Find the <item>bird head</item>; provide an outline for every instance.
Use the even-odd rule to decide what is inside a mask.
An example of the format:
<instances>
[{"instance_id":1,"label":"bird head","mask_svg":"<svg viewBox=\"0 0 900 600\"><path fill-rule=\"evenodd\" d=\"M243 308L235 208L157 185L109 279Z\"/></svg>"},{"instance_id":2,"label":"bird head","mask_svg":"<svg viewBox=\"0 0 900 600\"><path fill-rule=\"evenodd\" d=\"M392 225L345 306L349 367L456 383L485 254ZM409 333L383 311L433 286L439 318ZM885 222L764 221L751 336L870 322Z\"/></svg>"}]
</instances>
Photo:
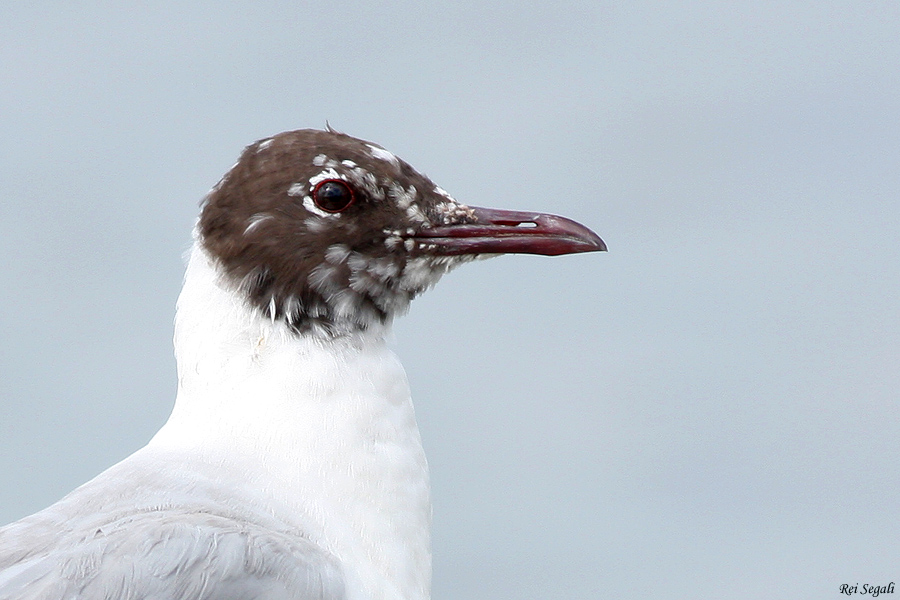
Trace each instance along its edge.
<instances>
[{"instance_id":1,"label":"bird head","mask_svg":"<svg viewBox=\"0 0 900 600\"><path fill-rule=\"evenodd\" d=\"M381 146L330 130L292 130L251 144L205 199L198 227L201 244L218 263L227 281L243 293L249 302L273 320L283 320L294 332L319 331L332 335L384 323L407 309L410 300L430 287L452 267L472 259L504 253L525 253L553 255L606 250L604 242L588 228L563 217L530 212L479 208L460 203L425 176Z\"/></svg>"}]
</instances>

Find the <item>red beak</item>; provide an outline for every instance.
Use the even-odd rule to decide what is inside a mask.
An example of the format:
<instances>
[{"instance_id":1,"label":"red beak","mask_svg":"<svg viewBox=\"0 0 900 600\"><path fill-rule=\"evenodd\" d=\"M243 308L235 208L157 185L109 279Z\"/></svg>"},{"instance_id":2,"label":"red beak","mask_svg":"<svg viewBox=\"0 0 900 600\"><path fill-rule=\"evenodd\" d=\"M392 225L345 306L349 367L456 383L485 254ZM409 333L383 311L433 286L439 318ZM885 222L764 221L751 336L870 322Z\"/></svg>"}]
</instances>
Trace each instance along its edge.
<instances>
[{"instance_id":1,"label":"red beak","mask_svg":"<svg viewBox=\"0 0 900 600\"><path fill-rule=\"evenodd\" d=\"M546 255L557 255L608 250L606 245L598 235L583 225L563 217L539 213L470 207L474 212L477 222L434 227L418 231L415 235L426 252L442 255L518 253Z\"/></svg>"}]
</instances>

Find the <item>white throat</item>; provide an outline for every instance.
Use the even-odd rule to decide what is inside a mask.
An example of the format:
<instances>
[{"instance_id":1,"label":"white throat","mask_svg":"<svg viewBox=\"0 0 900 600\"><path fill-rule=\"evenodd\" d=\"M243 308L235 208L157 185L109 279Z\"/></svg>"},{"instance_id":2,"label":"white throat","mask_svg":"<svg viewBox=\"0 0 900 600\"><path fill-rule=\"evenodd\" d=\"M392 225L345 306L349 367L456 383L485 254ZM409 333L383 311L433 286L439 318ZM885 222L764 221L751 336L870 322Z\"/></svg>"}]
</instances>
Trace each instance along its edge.
<instances>
[{"instance_id":1,"label":"white throat","mask_svg":"<svg viewBox=\"0 0 900 600\"><path fill-rule=\"evenodd\" d=\"M349 600L424 600L430 597L431 560L430 545L431 510L427 468L403 367L384 342L385 328L330 339L291 333L284 324L266 319L226 284L208 254L195 242L177 308L175 343L179 382L176 404L170 419L150 443L150 447L217 466L216 477L234 478L221 484L246 491L243 501L303 532L304 536L334 555L343 565Z\"/></svg>"}]
</instances>

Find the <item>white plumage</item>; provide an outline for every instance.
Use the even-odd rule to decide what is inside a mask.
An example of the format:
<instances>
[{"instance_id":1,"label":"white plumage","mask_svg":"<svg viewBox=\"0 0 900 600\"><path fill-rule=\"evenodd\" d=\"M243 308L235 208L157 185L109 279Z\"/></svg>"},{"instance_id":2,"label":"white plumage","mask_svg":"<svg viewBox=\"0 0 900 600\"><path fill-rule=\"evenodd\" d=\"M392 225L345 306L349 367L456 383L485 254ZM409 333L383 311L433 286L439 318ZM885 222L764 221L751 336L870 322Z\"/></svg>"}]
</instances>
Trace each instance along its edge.
<instances>
[{"instance_id":1,"label":"white plumage","mask_svg":"<svg viewBox=\"0 0 900 600\"><path fill-rule=\"evenodd\" d=\"M430 510L428 474L404 370L384 341L385 328L332 339L293 335L282 323L264 318L230 290L203 249L194 247L178 304L175 339L179 378L178 396L171 418L147 446L45 510L0 529L0 600L85 598L89 600L163 598L174 600L269 598L318 599L424 599L429 595L431 562L429 540Z\"/></svg>"}]
</instances>

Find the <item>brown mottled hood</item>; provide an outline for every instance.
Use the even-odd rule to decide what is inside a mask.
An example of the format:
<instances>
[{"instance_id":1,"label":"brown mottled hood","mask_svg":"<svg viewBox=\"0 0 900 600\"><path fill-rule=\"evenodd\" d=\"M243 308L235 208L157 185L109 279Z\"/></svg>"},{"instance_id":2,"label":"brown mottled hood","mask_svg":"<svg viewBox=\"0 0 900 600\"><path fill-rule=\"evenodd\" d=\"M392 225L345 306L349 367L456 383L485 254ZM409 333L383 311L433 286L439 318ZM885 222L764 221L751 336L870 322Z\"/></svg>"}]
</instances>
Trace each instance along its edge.
<instances>
[{"instance_id":1,"label":"brown mottled hood","mask_svg":"<svg viewBox=\"0 0 900 600\"><path fill-rule=\"evenodd\" d=\"M217 260L232 283L245 292L250 302L274 319L282 319L299 332L315 327L333 334L389 320L394 314L404 311L412 298L434 284L450 267L481 254L516 252L551 254L606 250L600 238L579 224L551 215L482 209L462 205L405 162L379 146L334 131L301 130L282 133L247 146L237 163L209 193L200 217L199 231L204 248Z\"/></svg>"}]
</instances>

